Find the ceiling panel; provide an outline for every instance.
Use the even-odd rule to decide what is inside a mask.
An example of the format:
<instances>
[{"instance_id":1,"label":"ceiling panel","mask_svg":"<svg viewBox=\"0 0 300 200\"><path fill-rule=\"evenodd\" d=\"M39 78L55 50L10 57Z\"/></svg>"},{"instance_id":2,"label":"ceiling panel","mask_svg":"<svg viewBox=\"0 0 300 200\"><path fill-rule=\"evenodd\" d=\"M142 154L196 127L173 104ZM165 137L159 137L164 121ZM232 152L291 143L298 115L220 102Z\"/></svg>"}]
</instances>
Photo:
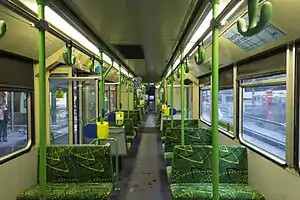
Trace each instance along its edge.
<instances>
[{"instance_id":1,"label":"ceiling panel","mask_svg":"<svg viewBox=\"0 0 300 200\"><path fill-rule=\"evenodd\" d=\"M37 29L32 26L30 22L21 17L2 6L0 6L0 19L6 21L7 25L7 30L6 34L0 41L0 49L6 51L23 56L37 60L38 58L38 33ZM47 33L46 34L46 56L50 56L59 49L64 46L64 43L60 40Z\"/></svg>"},{"instance_id":2,"label":"ceiling panel","mask_svg":"<svg viewBox=\"0 0 300 200\"><path fill-rule=\"evenodd\" d=\"M171 52L173 46L179 35L187 15L189 16L191 12L187 12L196 0L121 0L64 0L65 3L90 29L107 42L113 45L141 45L144 53L145 60L144 64L138 59L133 59L127 63L136 74L141 76L145 80L155 81L159 80L166 66L166 62Z\"/></svg>"}]
</instances>

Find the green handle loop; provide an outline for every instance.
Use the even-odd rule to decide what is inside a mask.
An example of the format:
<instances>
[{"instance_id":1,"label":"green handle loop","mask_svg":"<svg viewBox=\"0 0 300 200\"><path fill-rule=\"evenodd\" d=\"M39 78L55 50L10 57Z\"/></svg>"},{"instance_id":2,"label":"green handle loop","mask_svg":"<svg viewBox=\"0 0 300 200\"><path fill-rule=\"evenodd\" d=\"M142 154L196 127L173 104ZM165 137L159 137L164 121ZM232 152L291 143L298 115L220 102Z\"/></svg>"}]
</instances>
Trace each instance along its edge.
<instances>
[{"instance_id":1,"label":"green handle loop","mask_svg":"<svg viewBox=\"0 0 300 200\"><path fill-rule=\"evenodd\" d=\"M178 69L177 72L177 78L180 78L180 69Z\"/></svg>"},{"instance_id":2,"label":"green handle loop","mask_svg":"<svg viewBox=\"0 0 300 200\"><path fill-rule=\"evenodd\" d=\"M189 61L190 60L186 59L185 64L185 73L189 73L190 69L190 66Z\"/></svg>"},{"instance_id":3,"label":"green handle loop","mask_svg":"<svg viewBox=\"0 0 300 200\"><path fill-rule=\"evenodd\" d=\"M206 58L206 52L203 48L202 46L198 46L197 53L194 58L195 58L195 63L198 65L202 65L204 62Z\"/></svg>"},{"instance_id":4,"label":"green handle loop","mask_svg":"<svg viewBox=\"0 0 300 200\"><path fill-rule=\"evenodd\" d=\"M74 65L76 61L76 57L74 56L72 56L72 49L71 45L67 45L67 49L63 52L63 57L65 64L70 65L68 66L72 66Z\"/></svg>"},{"instance_id":5,"label":"green handle loop","mask_svg":"<svg viewBox=\"0 0 300 200\"><path fill-rule=\"evenodd\" d=\"M244 19L238 19L237 24L237 26L239 33L245 37L248 37L256 34L263 30L270 20L271 16L272 16L273 8L272 4L269 2L264 2L261 9L261 12L259 22L258 19L258 6L259 0L248 0L248 7L249 25L247 29L246 24L246 23Z\"/></svg>"},{"instance_id":6,"label":"green handle loop","mask_svg":"<svg viewBox=\"0 0 300 200\"><path fill-rule=\"evenodd\" d=\"M7 25L5 21L4 20L0 20L0 39L4 36L7 30Z\"/></svg>"},{"instance_id":7,"label":"green handle loop","mask_svg":"<svg viewBox=\"0 0 300 200\"><path fill-rule=\"evenodd\" d=\"M94 72L94 58L92 59L91 60L88 67L90 71L90 72Z\"/></svg>"}]
</instances>

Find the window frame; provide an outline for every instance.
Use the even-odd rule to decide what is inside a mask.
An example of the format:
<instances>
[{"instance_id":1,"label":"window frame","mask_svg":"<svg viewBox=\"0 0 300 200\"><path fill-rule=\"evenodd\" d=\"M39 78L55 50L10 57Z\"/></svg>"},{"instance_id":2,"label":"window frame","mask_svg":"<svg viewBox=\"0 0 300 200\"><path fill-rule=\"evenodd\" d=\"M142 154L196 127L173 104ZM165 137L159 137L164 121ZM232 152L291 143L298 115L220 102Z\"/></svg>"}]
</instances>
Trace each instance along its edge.
<instances>
[{"instance_id":1,"label":"window frame","mask_svg":"<svg viewBox=\"0 0 300 200\"><path fill-rule=\"evenodd\" d=\"M200 94L199 92L200 96L199 100L200 104L200 110L199 115L200 121L201 121L210 126L211 126L211 122L210 122L206 120L202 117L202 94L204 91L208 91L209 90L211 94L211 88L210 86L203 86L199 88L200 90ZM211 95L210 96L210 105L211 103ZM210 113L210 120L211 118L211 111Z\"/></svg>"},{"instance_id":2,"label":"window frame","mask_svg":"<svg viewBox=\"0 0 300 200\"><path fill-rule=\"evenodd\" d=\"M4 164L5 163L29 152L30 152L35 143L35 136L34 113L34 94L33 90L29 89L24 89L12 87L14 88L11 88L6 86L2 88L0 88L0 91L4 91L26 93L28 101L27 102L27 115L28 113L27 122L27 141L26 145L22 148L18 150L5 155L1 157L0 158L0 165Z\"/></svg>"},{"instance_id":3,"label":"window frame","mask_svg":"<svg viewBox=\"0 0 300 200\"><path fill-rule=\"evenodd\" d=\"M267 151L256 145L252 144L244 139L243 136L243 90L244 88L248 88L266 86L287 85L287 78L280 78L276 79L272 79L254 82L250 82L242 83L244 79L237 81L237 90L239 91L238 100L237 99L238 105L238 136L237 134L240 143L250 149L254 151L267 159L272 161L281 166L286 166L287 164L287 156L284 160L277 156ZM287 138L286 140L286 145L287 147ZM286 148L285 153L287 152L287 148ZM273 75L269 75L270 77Z\"/></svg>"},{"instance_id":4,"label":"window frame","mask_svg":"<svg viewBox=\"0 0 300 200\"><path fill-rule=\"evenodd\" d=\"M199 117L200 121L204 123L209 126L212 126L211 122L207 121L208 120L203 119L202 114L202 93L203 91L207 91L209 90L211 94L211 87L210 85L206 85L206 86L199 87L200 92L199 93L200 97L199 98L200 107L199 105ZM219 123L218 127L218 131L228 137L232 139L236 138L235 137L234 129L234 125L231 126L232 130L232 132L227 131L224 127L220 126L220 123ZM212 101L212 96L210 94L210 105ZM235 109L235 106L233 101L233 109ZM234 88L232 88L233 92L234 94ZM210 119L211 117L211 111L210 113ZM220 89L219 91L221 91ZM220 122L220 120L218 121Z\"/></svg>"}]
</instances>

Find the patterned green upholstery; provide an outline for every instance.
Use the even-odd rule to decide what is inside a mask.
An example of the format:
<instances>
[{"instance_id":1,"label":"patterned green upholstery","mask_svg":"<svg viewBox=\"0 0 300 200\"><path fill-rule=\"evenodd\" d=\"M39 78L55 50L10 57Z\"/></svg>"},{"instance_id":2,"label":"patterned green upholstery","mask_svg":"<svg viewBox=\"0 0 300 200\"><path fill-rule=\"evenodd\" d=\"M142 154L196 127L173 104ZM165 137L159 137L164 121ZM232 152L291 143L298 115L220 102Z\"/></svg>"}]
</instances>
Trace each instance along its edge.
<instances>
[{"instance_id":1,"label":"patterned green upholstery","mask_svg":"<svg viewBox=\"0 0 300 200\"><path fill-rule=\"evenodd\" d=\"M47 186L46 190L48 195L47 196L47 200L75 200L79 199L90 200L100 200L98 199L104 200L108 200L112 191L112 187L113 187L112 183L48 183ZM19 196L18 195L17 200L38 200L40 199L39 194L39 185L34 188L26 191Z\"/></svg>"},{"instance_id":2,"label":"patterned green upholstery","mask_svg":"<svg viewBox=\"0 0 300 200\"><path fill-rule=\"evenodd\" d=\"M211 164L212 154L212 146L204 145L187 145L183 146L179 145L174 147L174 151L172 167L172 179L171 183L210 183L212 178L212 168ZM220 175L219 179L220 183L238 183L247 184L247 155L246 148L242 146L219 146L219 158L220 156L219 165Z\"/></svg>"},{"instance_id":3,"label":"patterned green upholstery","mask_svg":"<svg viewBox=\"0 0 300 200\"><path fill-rule=\"evenodd\" d=\"M166 169L167 177L169 183L171 181L172 171L172 167L171 166L167 166Z\"/></svg>"},{"instance_id":4,"label":"patterned green upholstery","mask_svg":"<svg viewBox=\"0 0 300 200\"><path fill-rule=\"evenodd\" d=\"M124 119L125 133L127 141L128 142L132 142L134 138L135 134L134 128L134 124L133 119L129 118L126 118ZM134 136L132 137L127 137L129 136Z\"/></svg>"},{"instance_id":5,"label":"patterned green upholstery","mask_svg":"<svg viewBox=\"0 0 300 200\"><path fill-rule=\"evenodd\" d=\"M184 183L182 184L172 184L171 187L172 192L173 200L213 200L212 185L211 183ZM265 200L264 196L260 194L255 190L248 186L244 184L237 184L221 183L219 186L219 190L220 200Z\"/></svg>"},{"instance_id":6,"label":"patterned green upholstery","mask_svg":"<svg viewBox=\"0 0 300 200\"><path fill-rule=\"evenodd\" d=\"M130 111L129 116L129 118L132 118L133 120L134 125L135 127L139 126L140 120L140 115L138 110L134 110L134 112ZM128 118L128 113L129 112L124 110L123 113L124 111L124 115L125 119Z\"/></svg>"},{"instance_id":7,"label":"patterned green upholstery","mask_svg":"<svg viewBox=\"0 0 300 200\"><path fill-rule=\"evenodd\" d=\"M47 199L52 200L64 199L66 200L85 199L89 200L96 199L108 199L113 188L113 173L110 149L109 145L83 145L65 146L53 146L47 147ZM37 200L39 199L38 195L39 185L20 194L17 200Z\"/></svg>"},{"instance_id":8,"label":"patterned green upholstery","mask_svg":"<svg viewBox=\"0 0 300 200\"><path fill-rule=\"evenodd\" d=\"M173 160L170 178L171 187L173 198L177 200L188 199L212 199L212 168L211 164L212 154L212 147L207 145L199 146L201 145L187 145L183 146L179 145L174 147L174 151ZM256 191L247 186L248 177L247 164L247 151L245 147L241 146L219 146L219 169L220 195L220 199L224 200L235 199L264 199L264 197Z\"/></svg>"},{"instance_id":9,"label":"patterned green upholstery","mask_svg":"<svg viewBox=\"0 0 300 200\"><path fill-rule=\"evenodd\" d=\"M212 141L211 130L206 128L193 128L189 129L185 129L185 136L184 134L185 140L185 144L188 145L199 144L197 145L208 144L208 145L212 144ZM181 142L181 129L177 128L173 128L175 129L170 129L170 133L169 131L166 136L165 149L164 147L165 154L168 154L167 156L165 155L166 163L168 166L171 165L172 161L173 155L169 155L169 154L173 154L173 150L175 145L179 145Z\"/></svg>"},{"instance_id":10,"label":"patterned green upholstery","mask_svg":"<svg viewBox=\"0 0 300 200\"><path fill-rule=\"evenodd\" d=\"M197 128L199 125L199 120L197 119L186 119L185 122L185 127L192 127ZM162 132L165 134L167 129L171 127L171 120L163 120L163 128ZM175 119L177 120L173 120L173 128L180 128L181 126L181 119Z\"/></svg>"},{"instance_id":11,"label":"patterned green upholstery","mask_svg":"<svg viewBox=\"0 0 300 200\"><path fill-rule=\"evenodd\" d=\"M173 156L173 152L165 152L164 154L164 158L168 167L169 166L172 164Z\"/></svg>"}]
</instances>

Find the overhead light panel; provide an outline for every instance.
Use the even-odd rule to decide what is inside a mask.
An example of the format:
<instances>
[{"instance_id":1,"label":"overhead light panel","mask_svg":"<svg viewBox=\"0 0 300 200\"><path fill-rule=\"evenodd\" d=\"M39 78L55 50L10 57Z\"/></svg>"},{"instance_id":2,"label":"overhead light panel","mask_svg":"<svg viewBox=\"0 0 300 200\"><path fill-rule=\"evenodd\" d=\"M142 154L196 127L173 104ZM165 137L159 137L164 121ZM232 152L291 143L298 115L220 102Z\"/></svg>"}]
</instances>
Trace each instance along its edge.
<instances>
[{"instance_id":1,"label":"overhead light panel","mask_svg":"<svg viewBox=\"0 0 300 200\"><path fill-rule=\"evenodd\" d=\"M90 51L96 55L94 56L99 56L99 54L100 50L92 43L85 37L62 18L50 8L47 6L45 6L45 20L52 24L55 27L61 31L66 35L71 38L75 40L84 47ZM37 14L38 12L38 6L35 1L29 0L19 0L19 1L31 10ZM103 60L108 63L111 64L111 58L103 52Z\"/></svg>"}]
</instances>

